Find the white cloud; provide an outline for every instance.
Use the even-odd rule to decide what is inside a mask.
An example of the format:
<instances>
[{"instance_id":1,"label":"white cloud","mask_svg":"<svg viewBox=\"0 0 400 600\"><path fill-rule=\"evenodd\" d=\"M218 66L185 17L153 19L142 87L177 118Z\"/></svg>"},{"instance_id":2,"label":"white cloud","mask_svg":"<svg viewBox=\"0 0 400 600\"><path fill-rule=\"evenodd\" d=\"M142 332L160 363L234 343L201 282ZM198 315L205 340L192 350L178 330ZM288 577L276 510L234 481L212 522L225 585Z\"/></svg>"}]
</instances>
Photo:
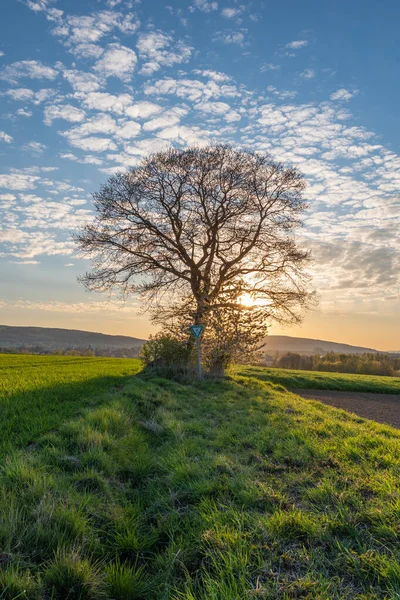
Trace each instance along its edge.
<instances>
[{"instance_id":1,"label":"white cloud","mask_svg":"<svg viewBox=\"0 0 400 600\"><path fill-rule=\"evenodd\" d=\"M81 15L79 16L71 16L67 17L65 35L68 36L68 41L73 44L90 43L99 41L103 36L107 30L110 31L110 27L105 27L103 28L98 26L99 24L94 16L87 16ZM63 31L59 31L55 30L56 34L58 33L62 35Z\"/></svg>"},{"instance_id":2,"label":"white cloud","mask_svg":"<svg viewBox=\"0 0 400 600\"><path fill-rule=\"evenodd\" d=\"M346 89L342 88L331 94L330 99L335 101L336 100L342 100L347 102L348 101L356 95L358 94L358 90L350 91Z\"/></svg>"},{"instance_id":3,"label":"white cloud","mask_svg":"<svg viewBox=\"0 0 400 600\"><path fill-rule=\"evenodd\" d=\"M87 108L100 111L114 112L118 114L124 113L127 108L132 105L132 97L128 94L112 95L112 94L100 92L91 92L84 96L79 95L78 97L81 98L83 103Z\"/></svg>"},{"instance_id":4,"label":"white cloud","mask_svg":"<svg viewBox=\"0 0 400 600\"><path fill-rule=\"evenodd\" d=\"M12 190L20 190L31 189L35 188L36 184L40 178L38 176L34 176L20 173L13 173L11 174L0 174L0 188L4 188Z\"/></svg>"},{"instance_id":5,"label":"white cloud","mask_svg":"<svg viewBox=\"0 0 400 600\"><path fill-rule=\"evenodd\" d=\"M4 68L0 73L0 78L10 82L15 83L21 78L44 79L54 80L58 73L55 69L44 65L41 61L31 60L23 60L11 64Z\"/></svg>"},{"instance_id":6,"label":"white cloud","mask_svg":"<svg viewBox=\"0 0 400 600\"><path fill-rule=\"evenodd\" d=\"M118 129L116 122L109 115L103 114L95 115L95 116L78 126L62 133L66 137L71 145L91 152L103 152L116 149L116 145L111 139L102 137L92 137L97 134L106 135L114 135Z\"/></svg>"},{"instance_id":7,"label":"white cloud","mask_svg":"<svg viewBox=\"0 0 400 600\"><path fill-rule=\"evenodd\" d=\"M103 164L103 161L97 157L89 155L85 155L84 157L79 157L75 155L72 153L62 153L59 155L61 159L70 160L80 163L85 164L91 164L99 166Z\"/></svg>"},{"instance_id":8,"label":"white cloud","mask_svg":"<svg viewBox=\"0 0 400 600\"><path fill-rule=\"evenodd\" d=\"M299 49L307 46L310 43L306 40L296 40L286 44L286 48L293 49Z\"/></svg>"},{"instance_id":9,"label":"white cloud","mask_svg":"<svg viewBox=\"0 0 400 600\"><path fill-rule=\"evenodd\" d=\"M197 9L203 12L207 13L212 12L218 10L218 4L216 1L200 0L194 0L193 4L189 7L190 12L192 12Z\"/></svg>"},{"instance_id":10,"label":"white cloud","mask_svg":"<svg viewBox=\"0 0 400 600\"><path fill-rule=\"evenodd\" d=\"M274 86L271 85L267 87L267 90L271 93L272 93L280 99L284 100L288 99L292 99L297 95L297 91L291 91L279 90Z\"/></svg>"},{"instance_id":11,"label":"white cloud","mask_svg":"<svg viewBox=\"0 0 400 600\"><path fill-rule=\"evenodd\" d=\"M81 149L86 151L97 152L103 152L107 150L115 150L116 146L114 142L107 138L93 137L89 137L79 138L69 137L69 143L73 146Z\"/></svg>"},{"instance_id":12,"label":"white cloud","mask_svg":"<svg viewBox=\"0 0 400 600\"><path fill-rule=\"evenodd\" d=\"M24 205L17 208L20 218L20 225L24 231L28 230L49 230L54 229L58 230L69 229L74 229L80 226L92 217L92 211L84 208L78 208L82 204L82 200L76 200L65 197L59 201L43 198L33 198L24 200ZM39 231L35 231L35 240L37 232L39 235L39 241L43 240L43 236ZM87 202L83 201L84 205Z\"/></svg>"},{"instance_id":13,"label":"white cloud","mask_svg":"<svg viewBox=\"0 0 400 600\"><path fill-rule=\"evenodd\" d=\"M147 155L151 153L157 152L163 149L165 149L168 144L165 140L160 139L156 137L153 137L137 141L133 145L125 147L125 151L129 154L142 157Z\"/></svg>"},{"instance_id":14,"label":"white cloud","mask_svg":"<svg viewBox=\"0 0 400 600\"><path fill-rule=\"evenodd\" d=\"M115 134L117 138L130 139L136 137L139 135L141 128L140 124L133 121L127 121L119 128Z\"/></svg>"},{"instance_id":15,"label":"white cloud","mask_svg":"<svg viewBox=\"0 0 400 600\"><path fill-rule=\"evenodd\" d=\"M35 93L35 99L34 104L39 104L42 102L46 101L56 95L56 90L49 88L45 88L47 89L42 89Z\"/></svg>"},{"instance_id":16,"label":"white cloud","mask_svg":"<svg viewBox=\"0 0 400 600\"><path fill-rule=\"evenodd\" d=\"M57 255L71 255L76 249L74 242L56 240L55 237L46 233L42 233L37 231L34 236L30 235L26 239L22 245L23 249L12 252L12 255L18 258L30 259L40 255L56 256Z\"/></svg>"},{"instance_id":17,"label":"white cloud","mask_svg":"<svg viewBox=\"0 0 400 600\"><path fill-rule=\"evenodd\" d=\"M32 89L24 88L19 88L15 89L11 89L4 93L13 99L13 100L18 101L27 101L31 100L35 98L35 94Z\"/></svg>"},{"instance_id":18,"label":"white cloud","mask_svg":"<svg viewBox=\"0 0 400 600\"><path fill-rule=\"evenodd\" d=\"M343 240L363 240L370 235L373 227L381 228L385 218L391 221L399 214L398 203L391 194L398 194L400 183L392 179L397 168L389 167L390 181L388 187L379 170L384 161L384 149L379 145L366 142L373 134L360 127L348 126L338 119L342 109L336 109L329 101L319 105L311 104L278 106L271 104L262 106L258 130L253 129L252 147L257 150L269 150L275 159L296 164L306 176L308 182L307 197L312 205L312 211L307 215L304 236L315 243L331 241L333 246L341 247ZM364 180L360 179L361 175L352 175L365 169L369 169ZM328 281L340 281L340 277L330 273ZM396 242L392 235L389 242L400 247L400 239ZM374 208L373 214L359 209L363 208ZM376 238L378 244L389 237ZM336 212L339 205L343 207L340 213ZM348 161L344 168L342 158ZM335 165L336 158L341 161Z\"/></svg>"},{"instance_id":19,"label":"white cloud","mask_svg":"<svg viewBox=\"0 0 400 600\"><path fill-rule=\"evenodd\" d=\"M222 116L226 121L231 122L237 121L241 119L240 115L237 111L233 110L229 104L222 102L208 102L200 102L193 107L203 113L209 114L213 116Z\"/></svg>"},{"instance_id":20,"label":"white cloud","mask_svg":"<svg viewBox=\"0 0 400 600\"><path fill-rule=\"evenodd\" d=\"M202 70L196 69L192 71L194 74L202 76L212 80L216 82L217 83L223 83L228 82L232 80L232 77L224 73L211 70Z\"/></svg>"},{"instance_id":21,"label":"white cloud","mask_svg":"<svg viewBox=\"0 0 400 600\"><path fill-rule=\"evenodd\" d=\"M0 51L0 58L6 55L5 54L3 51Z\"/></svg>"},{"instance_id":22,"label":"white cloud","mask_svg":"<svg viewBox=\"0 0 400 600\"><path fill-rule=\"evenodd\" d=\"M226 44L236 44L241 45L244 41L244 34L241 30L236 32L223 33L221 32L217 33L215 40L216 39L223 41Z\"/></svg>"},{"instance_id":23,"label":"white cloud","mask_svg":"<svg viewBox=\"0 0 400 600\"><path fill-rule=\"evenodd\" d=\"M32 142L25 143L21 148L21 149L34 155L38 155L42 154L47 147L47 146L39 142L32 141Z\"/></svg>"},{"instance_id":24,"label":"white cloud","mask_svg":"<svg viewBox=\"0 0 400 600\"><path fill-rule=\"evenodd\" d=\"M46 19L52 22L61 22L64 12L61 10L54 8L48 8L46 12Z\"/></svg>"},{"instance_id":25,"label":"white cloud","mask_svg":"<svg viewBox=\"0 0 400 600\"><path fill-rule=\"evenodd\" d=\"M162 139L177 143L184 145L197 145L201 146L209 143L208 132L205 131L198 127L191 127L179 125L175 125L164 129L157 134Z\"/></svg>"},{"instance_id":26,"label":"white cloud","mask_svg":"<svg viewBox=\"0 0 400 600\"><path fill-rule=\"evenodd\" d=\"M39 203L43 201L43 198L40 197L34 194L30 194L20 193L19 195L20 199L22 202L27 204L32 203Z\"/></svg>"},{"instance_id":27,"label":"white cloud","mask_svg":"<svg viewBox=\"0 0 400 600\"><path fill-rule=\"evenodd\" d=\"M262 72L271 71L275 71L280 70L281 67L282 66L271 63L265 63L261 65L260 70Z\"/></svg>"},{"instance_id":28,"label":"white cloud","mask_svg":"<svg viewBox=\"0 0 400 600\"><path fill-rule=\"evenodd\" d=\"M221 12L221 14L224 18L231 19L238 17L242 12L242 8L224 8Z\"/></svg>"},{"instance_id":29,"label":"white cloud","mask_svg":"<svg viewBox=\"0 0 400 600\"><path fill-rule=\"evenodd\" d=\"M115 175L116 173L125 172L127 171L127 168L121 165L115 165L111 167L109 167L99 168L99 171L109 176Z\"/></svg>"},{"instance_id":30,"label":"white cloud","mask_svg":"<svg viewBox=\"0 0 400 600\"><path fill-rule=\"evenodd\" d=\"M171 36L165 34L160 31L152 31L152 32L140 34L137 46L140 58L146 61L139 72L144 75L150 75L164 66L170 67L174 65L189 62L193 48L181 41L175 42ZM169 49L173 45L173 50Z\"/></svg>"},{"instance_id":31,"label":"white cloud","mask_svg":"<svg viewBox=\"0 0 400 600\"><path fill-rule=\"evenodd\" d=\"M68 105L47 105L44 110L44 123L47 125L51 125L54 119L62 119L71 122L81 122L85 117L85 112L71 105L67 104Z\"/></svg>"},{"instance_id":32,"label":"white cloud","mask_svg":"<svg viewBox=\"0 0 400 600\"><path fill-rule=\"evenodd\" d=\"M97 59L104 53L104 49L98 45L91 43L81 43L74 46L70 51L75 55L73 56L80 58Z\"/></svg>"},{"instance_id":33,"label":"white cloud","mask_svg":"<svg viewBox=\"0 0 400 600\"><path fill-rule=\"evenodd\" d=\"M26 88L17 88L8 90L4 93L11 98L16 101L26 102L28 101L33 103L37 105L44 101L45 101L52 97L56 94L56 90L49 88L45 88L35 92L33 90Z\"/></svg>"},{"instance_id":34,"label":"white cloud","mask_svg":"<svg viewBox=\"0 0 400 600\"><path fill-rule=\"evenodd\" d=\"M105 12L99 13L102 23L107 22L112 24L112 26L119 30L122 33L128 35L132 35L136 33L140 25L140 22L137 18L136 13L120 13L109 11L103 11Z\"/></svg>"},{"instance_id":35,"label":"white cloud","mask_svg":"<svg viewBox=\"0 0 400 600\"><path fill-rule=\"evenodd\" d=\"M106 114L100 113L87 120L79 126L73 128L63 133L63 135L69 138L74 137L83 137L96 134L110 135L116 132L117 128L117 125L115 121L110 115Z\"/></svg>"},{"instance_id":36,"label":"white cloud","mask_svg":"<svg viewBox=\"0 0 400 600\"><path fill-rule=\"evenodd\" d=\"M109 44L102 57L95 64L94 68L101 76L106 77L114 76L124 81L130 81L131 78L137 63L137 58L135 52L129 48L121 45L118 43Z\"/></svg>"},{"instance_id":37,"label":"white cloud","mask_svg":"<svg viewBox=\"0 0 400 600\"><path fill-rule=\"evenodd\" d=\"M31 117L32 116L32 112L21 108L16 111L16 115L19 116Z\"/></svg>"},{"instance_id":38,"label":"white cloud","mask_svg":"<svg viewBox=\"0 0 400 600\"><path fill-rule=\"evenodd\" d=\"M147 101L142 101L128 107L125 112L127 116L134 118L145 119L149 117L159 113L163 110L161 106L157 104Z\"/></svg>"},{"instance_id":39,"label":"white cloud","mask_svg":"<svg viewBox=\"0 0 400 600\"><path fill-rule=\"evenodd\" d=\"M91 73L86 72L77 70L64 70L63 73L64 78L69 82L75 92L80 92L85 93L98 91L102 87L102 83L100 78L96 75Z\"/></svg>"},{"instance_id":40,"label":"white cloud","mask_svg":"<svg viewBox=\"0 0 400 600\"><path fill-rule=\"evenodd\" d=\"M58 156L60 156L60 158L68 160L78 161L79 159L77 156L72 153L62 153Z\"/></svg>"},{"instance_id":41,"label":"white cloud","mask_svg":"<svg viewBox=\"0 0 400 600\"><path fill-rule=\"evenodd\" d=\"M6 143L11 143L13 140L13 138L9 135L4 132L5 131L0 131L0 141L4 141Z\"/></svg>"},{"instance_id":42,"label":"white cloud","mask_svg":"<svg viewBox=\"0 0 400 600\"><path fill-rule=\"evenodd\" d=\"M187 108L179 107L175 107L165 112L151 120L143 124L143 131L152 131L176 125L180 122L181 118L187 114L188 110Z\"/></svg>"},{"instance_id":43,"label":"white cloud","mask_svg":"<svg viewBox=\"0 0 400 600\"><path fill-rule=\"evenodd\" d=\"M186 100L197 101L213 98L218 98L222 96L233 97L238 95L236 86L232 85L217 84L215 81L209 81L206 83L198 80L184 79L175 80L177 79L168 78L167 79L159 80L151 84L144 85L144 93L147 95L166 95L173 94Z\"/></svg>"},{"instance_id":44,"label":"white cloud","mask_svg":"<svg viewBox=\"0 0 400 600\"><path fill-rule=\"evenodd\" d=\"M315 77L316 75L315 70L311 68L307 68L309 69L305 69L299 76L303 79L311 79Z\"/></svg>"},{"instance_id":45,"label":"white cloud","mask_svg":"<svg viewBox=\"0 0 400 600\"><path fill-rule=\"evenodd\" d=\"M26 232L21 231L15 228L11 229L4 229L0 230L0 242L14 243L24 241L27 237Z\"/></svg>"},{"instance_id":46,"label":"white cloud","mask_svg":"<svg viewBox=\"0 0 400 600\"><path fill-rule=\"evenodd\" d=\"M118 163L125 169L136 166L140 161L139 157L134 157L129 155L125 153L120 153L116 154L108 154L107 157L108 160ZM112 167L112 170L115 172L116 169L120 169L120 167ZM109 169L102 169L103 172L107 172Z\"/></svg>"},{"instance_id":47,"label":"white cloud","mask_svg":"<svg viewBox=\"0 0 400 600\"><path fill-rule=\"evenodd\" d=\"M94 12L89 15L69 15L65 19L59 18L56 27L51 31L74 55L89 58L99 58L103 51L97 44L103 37L110 34L116 29L125 34L130 35L136 32L139 26L139 21L134 13L123 13L111 10Z\"/></svg>"},{"instance_id":48,"label":"white cloud","mask_svg":"<svg viewBox=\"0 0 400 600\"><path fill-rule=\"evenodd\" d=\"M37 0L36 1L30 0L26 0L26 3L27 7L36 12L45 11L48 9L49 0Z\"/></svg>"}]
</instances>

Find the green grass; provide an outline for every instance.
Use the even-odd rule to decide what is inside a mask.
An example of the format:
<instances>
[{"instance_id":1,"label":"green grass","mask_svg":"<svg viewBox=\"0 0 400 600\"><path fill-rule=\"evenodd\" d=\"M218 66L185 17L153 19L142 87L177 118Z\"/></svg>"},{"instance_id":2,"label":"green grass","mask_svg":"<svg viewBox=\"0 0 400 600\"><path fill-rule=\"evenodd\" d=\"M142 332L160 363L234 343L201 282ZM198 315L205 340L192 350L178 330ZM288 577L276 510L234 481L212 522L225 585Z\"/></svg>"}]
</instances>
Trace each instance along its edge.
<instances>
[{"instance_id":1,"label":"green grass","mask_svg":"<svg viewBox=\"0 0 400 600\"><path fill-rule=\"evenodd\" d=\"M101 386L99 397L83 394L81 411L68 418L62 417L50 432L35 437L35 445L9 452L0 467L0 599L122 600L127 599L183 600L306 599L400 599L400 528L400 431L362 419L319 403L306 401L256 376L183 385L144 373L127 378L123 371L114 378L107 394ZM111 360L102 370L118 369L119 362ZM87 367L83 358L75 363L78 371ZM84 376L76 376L75 383L85 388ZM51 404L49 380L43 385ZM53 404L53 412L62 411L61 404Z\"/></svg>"},{"instance_id":2,"label":"green grass","mask_svg":"<svg viewBox=\"0 0 400 600\"><path fill-rule=\"evenodd\" d=\"M250 366L238 367L233 370L240 375L254 377L264 381L280 384L289 389L313 389L347 391L381 393L396 394L400 394L400 378L394 377L324 372L281 369Z\"/></svg>"},{"instance_id":3,"label":"green grass","mask_svg":"<svg viewBox=\"0 0 400 600\"><path fill-rule=\"evenodd\" d=\"M128 377L139 370L140 364L139 360L84 357L17 355L0 354L0 458L6 453L17 446L23 446L35 441L38 435L52 428L59 426L65 419L76 415L81 410L83 402L101 402L100 394L104 391L108 391L113 385L120 384L123 376Z\"/></svg>"}]
</instances>

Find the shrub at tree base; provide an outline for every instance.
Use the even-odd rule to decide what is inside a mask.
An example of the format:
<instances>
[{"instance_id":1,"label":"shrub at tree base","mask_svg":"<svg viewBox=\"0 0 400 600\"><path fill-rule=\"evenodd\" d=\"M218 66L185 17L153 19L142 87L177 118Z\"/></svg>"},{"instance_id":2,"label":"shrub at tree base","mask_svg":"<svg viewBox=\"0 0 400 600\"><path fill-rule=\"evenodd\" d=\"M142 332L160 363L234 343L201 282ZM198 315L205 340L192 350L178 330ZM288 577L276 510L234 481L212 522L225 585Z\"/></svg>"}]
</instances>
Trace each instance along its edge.
<instances>
[{"instance_id":1,"label":"shrub at tree base","mask_svg":"<svg viewBox=\"0 0 400 600\"><path fill-rule=\"evenodd\" d=\"M141 350L140 356L146 367L156 370L166 377L177 377L186 375L190 375L194 373L194 358L193 347L189 340L181 340L169 335L159 334L155 336L151 336L149 341L144 344Z\"/></svg>"}]
</instances>

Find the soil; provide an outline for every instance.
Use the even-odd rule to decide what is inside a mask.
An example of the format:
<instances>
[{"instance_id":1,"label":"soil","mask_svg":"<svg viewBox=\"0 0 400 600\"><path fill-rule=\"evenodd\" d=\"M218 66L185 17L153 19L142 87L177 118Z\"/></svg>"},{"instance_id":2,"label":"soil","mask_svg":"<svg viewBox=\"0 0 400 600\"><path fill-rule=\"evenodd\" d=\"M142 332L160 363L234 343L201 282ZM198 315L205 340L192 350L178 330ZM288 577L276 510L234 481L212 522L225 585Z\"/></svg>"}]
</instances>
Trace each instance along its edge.
<instances>
[{"instance_id":1,"label":"soil","mask_svg":"<svg viewBox=\"0 0 400 600\"><path fill-rule=\"evenodd\" d=\"M372 393L365 393L341 391L300 389L291 390L305 399L313 399L324 403L353 413L361 417L377 421L377 422L387 424L400 429L400 395L396 395Z\"/></svg>"}]
</instances>

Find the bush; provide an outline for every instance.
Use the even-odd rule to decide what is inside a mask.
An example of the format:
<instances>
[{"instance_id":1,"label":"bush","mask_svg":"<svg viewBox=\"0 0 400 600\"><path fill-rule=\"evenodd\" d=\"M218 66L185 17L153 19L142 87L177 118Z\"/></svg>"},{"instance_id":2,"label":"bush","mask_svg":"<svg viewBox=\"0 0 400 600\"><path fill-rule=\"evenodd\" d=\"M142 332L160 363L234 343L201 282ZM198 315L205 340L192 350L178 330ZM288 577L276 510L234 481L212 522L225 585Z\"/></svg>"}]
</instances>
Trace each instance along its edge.
<instances>
[{"instance_id":1,"label":"bush","mask_svg":"<svg viewBox=\"0 0 400 600\"><path fill-rule=\"evenodd\" d=\"M180 340L171 335L166 335L158 334L145 343L141 350L140 357L147 368L155 369L165 376L173 376L189 374L193 371L193 362L192 358L193 354L192 346L189 340Z\"/></svg>"}]
</instances>

